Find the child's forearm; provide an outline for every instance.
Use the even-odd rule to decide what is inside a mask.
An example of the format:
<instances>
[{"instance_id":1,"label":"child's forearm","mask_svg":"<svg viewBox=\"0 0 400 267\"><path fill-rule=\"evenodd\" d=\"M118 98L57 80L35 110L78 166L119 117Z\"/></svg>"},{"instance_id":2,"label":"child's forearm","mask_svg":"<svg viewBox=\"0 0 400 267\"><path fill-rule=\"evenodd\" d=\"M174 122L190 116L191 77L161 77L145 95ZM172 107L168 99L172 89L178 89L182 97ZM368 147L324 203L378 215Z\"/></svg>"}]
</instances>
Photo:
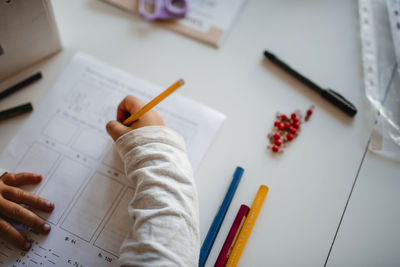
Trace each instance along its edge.
<instances>
[{"instance_id":1,"label":"child's forearm","mask_svg":"<svg viewBox=\"0 0 400 267\"><path fill-rule=\"evenodd\" d=\"M172 266L197 266L200 246L197 193L190 164L188 160L183 139L169 128L161 126L150 126L141 128L128 133L117 140L116 145L125 164L127 178L132 181L135 193L128 210L132 221L132 228L128 237L121 247L120 261L121 265Z\"/></svg>"}]
</instances>

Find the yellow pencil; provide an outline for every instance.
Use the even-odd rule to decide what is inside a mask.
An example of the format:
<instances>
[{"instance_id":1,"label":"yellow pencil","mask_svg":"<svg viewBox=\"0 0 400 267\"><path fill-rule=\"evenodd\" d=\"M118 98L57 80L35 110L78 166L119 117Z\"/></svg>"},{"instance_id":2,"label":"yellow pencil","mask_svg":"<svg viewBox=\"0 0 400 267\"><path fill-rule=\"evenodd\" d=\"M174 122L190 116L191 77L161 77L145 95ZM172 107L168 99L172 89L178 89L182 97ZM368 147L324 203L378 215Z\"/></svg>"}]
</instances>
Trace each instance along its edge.
<instances>
[{"instance_id":1,"label":"yellow pencil","mask_svg":"<svg viewBox=\"0 0 400 267\"><path fill-rule=\"evenodd\" d=\"M123 121L123 124L127 126L131 124L137 120L150 110L168 96L184 84L184 80L180 79L149 102L142 108L140 110L133 114Z\"/></svg>"},{"instance_id":2,"label":"yellow pencil","mask_svg":"<svg viewBox=\"0 0 400 267\"><path fill-rule=\"evenodd\" d=\"M247 217L237 239L232 251L230 255L227 264L224 266L237 266L238 263L247 241L250 235L252 230L261 208L268 192L269 188L265 185L261 185L253 202Z\"/></svg>"}]
</instances>

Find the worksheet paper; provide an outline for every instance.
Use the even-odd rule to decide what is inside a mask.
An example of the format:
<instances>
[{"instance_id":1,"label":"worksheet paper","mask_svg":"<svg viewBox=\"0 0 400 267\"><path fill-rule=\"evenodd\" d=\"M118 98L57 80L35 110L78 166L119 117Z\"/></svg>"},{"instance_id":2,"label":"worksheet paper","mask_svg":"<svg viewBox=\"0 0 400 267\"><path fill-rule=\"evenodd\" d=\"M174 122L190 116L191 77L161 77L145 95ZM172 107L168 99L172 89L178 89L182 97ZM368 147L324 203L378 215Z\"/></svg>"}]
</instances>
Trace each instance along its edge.
<instances>
[{"instance_id":1,"label":"worksheet paper","mask_svg":"<svg viewBox=\"0 0 400 267\"><path fill-rule=\"evenodd\" d=\"M35 110L23 127L0 156L0 166L12 172L31 172L43 174L44 180L37 186L26 186L25 189L35 193L55 203L55 209L51 214L35 211L53 226L49 235L39 235L23 226L18 226L33 244L29 252L23 252L0 240L0 266L116 266L120 246L132 225L127 212L127 206L135 192L124 174L123 165L110 138L105 131L105 126L108 121L115 118L117 106L126 95L132 94L147 102L163 90L161 87L139 79L124 72L104 64L95 59L83 54L77 54L59 78L40 106ZM205 106L175 93L159 104L156 108L162 115L167 125L181 134L185 139L190 160L195 171L211 143L225 117L220 113Z\"/></svg>"},{"instance_id":2,"label":"worksheet paper","mask_svg":"<svg viewBox=\"0 0 400 267\"><path fill-rule=\"evenodd\" d=\"M220 47L227 34L244 4L245 0L190 0L188 3L188 10L184 18L176 20L160 21L157 24L165 27L182 34L201 41L216 47ZM113 5L133 13L138 13L138 4L139 0L102 0Z\"/></svg>"}]
</instances>

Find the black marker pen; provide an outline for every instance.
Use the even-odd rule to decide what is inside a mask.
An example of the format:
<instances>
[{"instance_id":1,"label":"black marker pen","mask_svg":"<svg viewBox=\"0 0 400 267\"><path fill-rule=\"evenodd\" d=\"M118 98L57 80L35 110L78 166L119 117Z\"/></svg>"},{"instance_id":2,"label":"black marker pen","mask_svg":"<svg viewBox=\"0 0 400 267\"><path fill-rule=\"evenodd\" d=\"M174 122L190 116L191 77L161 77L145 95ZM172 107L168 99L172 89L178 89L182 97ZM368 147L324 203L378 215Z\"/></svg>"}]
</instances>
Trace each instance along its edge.
<instances>
[{"instance_id":1,"label":"black marker pen","mask_svg":"<svg viewBox=\"0 0 400 267\"><path fill-rule=\"evenodd\" d=\"M324 98L339 108L349 116L354 117L357 112L356 108L353 104L338 93L331 89L324 89L317 85L313 82L296 71L273 54L267 51L264 51L265 58L266 56L271 62L279 67L313 90L318 93Z\"/></svg>"}]
</instances>

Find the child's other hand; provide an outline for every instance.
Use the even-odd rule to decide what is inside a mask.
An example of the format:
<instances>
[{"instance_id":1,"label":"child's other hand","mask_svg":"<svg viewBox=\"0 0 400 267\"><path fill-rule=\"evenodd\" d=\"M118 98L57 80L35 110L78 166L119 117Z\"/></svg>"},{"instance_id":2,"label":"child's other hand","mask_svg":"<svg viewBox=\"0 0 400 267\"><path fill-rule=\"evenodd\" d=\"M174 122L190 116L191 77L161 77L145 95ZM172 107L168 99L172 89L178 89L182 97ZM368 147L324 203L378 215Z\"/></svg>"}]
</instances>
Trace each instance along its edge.
<instances>
[{"instance_id":1,"label":"child's other hand","mask_svg":"<svg viewBox=\"0 0 400 267\"><path fill-rule=\"evenodd\" d=\"M136 113L139 110L146 104L134 96L129 95L125 98L121 102L118 107L117 114L117 121L111 121L107 123L106 128L109 134L115 142L119 137L132 130L146 126L150 126L165 125L162 118L160 114L153 109L149 111L129 127L122 124L122 122L132 114Z\"/></svg>"},{"instance_id":2,"label":"child's other hand","mask_svg":"<svg viewBox=\"0 0 400 267\"><path fill-rule=\"evenodd\" d=\"M9 221L10 220L21 223L30 227L36 232L46 234L50 231L50 225L30 210L18 204L23 204L33 208L39 209L50 213L54 208L54 204L36 195L23 190L16 186L31 184L37 184L42 180L42 176L31 173L20 173L16 174L6 173L0 177L0 236L7 241L24 250L30 250L31 245L24 237Z\"/></svg>"}]
</instances>

